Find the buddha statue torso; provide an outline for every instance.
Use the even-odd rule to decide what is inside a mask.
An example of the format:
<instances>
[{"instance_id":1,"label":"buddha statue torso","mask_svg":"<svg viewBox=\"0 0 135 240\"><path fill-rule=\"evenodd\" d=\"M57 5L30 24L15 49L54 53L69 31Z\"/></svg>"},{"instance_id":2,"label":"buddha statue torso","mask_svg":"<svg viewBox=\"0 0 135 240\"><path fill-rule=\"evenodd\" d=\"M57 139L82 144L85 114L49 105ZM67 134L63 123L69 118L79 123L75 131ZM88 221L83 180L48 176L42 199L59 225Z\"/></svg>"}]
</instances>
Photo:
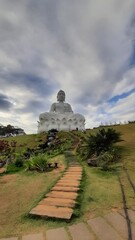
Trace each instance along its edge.
<instances>
[{"instance_id":1,"label":"buddha statue torso","mask_svg":"<svg viewBox=\"0 0 135 240\"><path fill-rule=\"evenodd\" d=\"M70 113L68 112L73 113L72 109L70 105L70 104L62 102L58 102L60 103L53 103L51 107L50 112L54 112L63 114L64 113Z\"/></svg>"}]
</instances>

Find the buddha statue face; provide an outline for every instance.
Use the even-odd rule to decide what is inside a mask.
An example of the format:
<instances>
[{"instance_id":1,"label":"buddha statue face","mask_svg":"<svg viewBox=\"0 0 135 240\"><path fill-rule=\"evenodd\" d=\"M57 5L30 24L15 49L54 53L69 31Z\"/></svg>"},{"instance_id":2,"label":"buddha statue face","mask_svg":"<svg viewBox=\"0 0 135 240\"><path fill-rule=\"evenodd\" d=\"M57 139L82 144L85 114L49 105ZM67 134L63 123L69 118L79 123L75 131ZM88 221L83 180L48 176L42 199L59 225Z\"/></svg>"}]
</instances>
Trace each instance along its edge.
<instances>
[{"instance_id":1,"label":"buddha statue face","mask_svg":"<svg viewBox=\"0 0 135 240\"><path fill-rule=\"evenodd\" d=\"M57 95L57 101L60 102L64 102L65 100L65 92L62 90L60 90Z\"/></svg>"}]
</instances>

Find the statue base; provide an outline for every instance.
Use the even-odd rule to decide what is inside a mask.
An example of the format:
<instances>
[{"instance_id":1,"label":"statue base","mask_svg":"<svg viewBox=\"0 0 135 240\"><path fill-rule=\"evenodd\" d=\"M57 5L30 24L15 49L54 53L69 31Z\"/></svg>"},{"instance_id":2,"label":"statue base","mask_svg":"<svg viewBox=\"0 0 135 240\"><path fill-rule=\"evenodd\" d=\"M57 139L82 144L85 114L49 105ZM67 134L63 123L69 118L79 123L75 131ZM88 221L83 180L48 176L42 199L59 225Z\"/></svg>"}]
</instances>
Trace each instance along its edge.
<instances>
[{"instance_id":1,"label":"statue base","mask_svg":"<svg viewBox=\"0 0 135 240\"><path fill-rule=\"evenodd\" d=\"M66 113L68 114L48 113L42 113L41 115L40 113L39 120L40 120L38 126L38 133L45 132L46 132L52 129L57 129L59 131L63 130L64 131L81 130L85 130L85 118L80 114Z\"/></svg>"}]
</instances>

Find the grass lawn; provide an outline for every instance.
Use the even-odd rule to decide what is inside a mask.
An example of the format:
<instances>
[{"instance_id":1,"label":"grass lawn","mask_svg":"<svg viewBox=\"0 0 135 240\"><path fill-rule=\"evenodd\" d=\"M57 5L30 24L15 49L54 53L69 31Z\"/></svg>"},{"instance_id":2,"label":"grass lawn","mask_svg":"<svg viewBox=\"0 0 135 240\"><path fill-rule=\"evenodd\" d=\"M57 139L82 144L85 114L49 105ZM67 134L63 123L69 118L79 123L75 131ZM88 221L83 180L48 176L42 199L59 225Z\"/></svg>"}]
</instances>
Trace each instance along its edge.
<instances>
[{"instance_id":1,"label":"grass lawn","mask_svg":"<svg viewBox=\"0 0 135 240\"><path fill-rule=\"evenodd\" d=\"M49 172L44 173L32 172L27 172L23 171L13 174L8 174L0 176L0 237L7 237L13 235L13 236L18 235L24 233L37 232L42 230L42 231L49 227L54 226L53 221L48 221L40 219L35 219L28 217L29 211L43 198L44 194L48 192L50 188L51 188L62 173L57 171L58 170L54 170ZM59 166L64 165L64 155L59 155L58 157L54 157L53 160L59 162ZM55 227L57 224L55 222Z\"/></svg>"},{"instance_id":2,"label":"grass lawn","mask_svg":"<svg viewBox=\"0 0 135 240\"><path fill-rule=\"evenodd\" d=\"M81 219L87 219L96 216L102 215L109 211L116 211L123 207L121 192L117 176L116 171L108 172L101 171L100 169L96 168L89 167L84 161L83 164L86 176L85 179L85 184L82 202L81 207L82 215ZM135 124L129 124L125 125L121 125L113 127L113 128L122 133L122 137L123 141L117 144L122 147L122 156L121 160L119 164L118 172L121 178L123 184L126 195L127 203L128 207L135 206L135 195L130 185L123 167L126 167L133 183L135 184ZM91 133L97 132L97 128L96 130L90 130Z\"/></svg>"},{"instance_id":3,"label":"grass lawn","mask_svg":"<svg viewBox=\"0 0 135 240\"><path fill-rule=\"evenodd\" d=\"M81 188L83 189L79 200L82 206L78 209L75 210L79 212L79 216L73 218L69 224L63 221L44 219L30 218L27 214L49 190L59 177L61 173L56 171L51 171L46 173L28 172L23 171L13 174L0 175L0 238L5 237L25 234L28 233L35 233L43 231L49 228L61 227L70 224L98 216L103 215L108 212L113 211L117 211L123 207L121 192L117 177L117 171L105 172L97 168L89 167L86 162L80 160L84 169L84 175ZM135 196L128 181L123 167L126 167L134 184L135 184L135 133L135 124L114 126L113 128L122 133L122 142L117 144L122 147L122 158L119 164L118 171L122 180L126 194L128 207L135 206ZM26 143L27 142L33 146L37 146L37 144L40 139L44 139L45 136L32 135L30 136L24 136L28 139L26 142L22 135L18 146ZM83 134L85 139L89 133L94 133L98 131L98 128L93 130L90 130L86 133L82 133L76 132L75 135L81 138L82 142ZM71 135L59 133L61 140L65 144L67 138L69 146ZM64 164L65 160L63 154L50 160L52 161L60 162L60 164Z\"/></svg>"}]
</instances>

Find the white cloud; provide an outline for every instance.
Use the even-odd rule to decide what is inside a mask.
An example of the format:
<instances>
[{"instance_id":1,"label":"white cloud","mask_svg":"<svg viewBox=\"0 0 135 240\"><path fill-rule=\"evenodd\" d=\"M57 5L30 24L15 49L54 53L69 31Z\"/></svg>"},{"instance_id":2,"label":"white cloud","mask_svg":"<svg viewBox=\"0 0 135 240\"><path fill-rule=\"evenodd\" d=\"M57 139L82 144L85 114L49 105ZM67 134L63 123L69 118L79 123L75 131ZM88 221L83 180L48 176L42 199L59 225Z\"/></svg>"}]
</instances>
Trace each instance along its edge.
<instances>
[{"instance_id":1,"label":"white cloud","mask_svg":"<svg viewBox=\"0 0 135 240\"><path fill-rule=\"evenodd\" d=\"M49 110L52 101L56 101L56 94L59 89L65 90L66 94L66 100L72 104L73 110L85 114L88 128L103 121L109 121L135 118L135 107L131 105L130 96L125 99L126 105L123 99L111 106L107 101L116 95L122 94L135 88L135 81L134 83L135 72L134 67L129 69L129 61L133 50L134 28L131 24L135 8L135 4L134 0L104 0L100 1L96 0L78 0L74 1L68 0L49 1L45 0L30 0L16 1L4 0L0 2L0 29L1 33L0 42L0 76L1 86L4 93L13 98L16 105L10 110L8 119L10 124L14 125L13 114L18 120L19 125L23 122L24 129L32 130L36 132L36 120L38 120L38 112L36 108L34 113L31 101L39 101L43 102L40 110L43 112ZM35 79L33 85L28 83L27 75L37 77L37 84ZM5 115L1 113L1 123L4 123ZM14 74L18 74L18 78L15 85ZM22 73L27 76L23 79L19 79ZM17 111L22 108L22 112ZM121 107L124 110L120 111Z\"/></svg>"}]
</instances>

